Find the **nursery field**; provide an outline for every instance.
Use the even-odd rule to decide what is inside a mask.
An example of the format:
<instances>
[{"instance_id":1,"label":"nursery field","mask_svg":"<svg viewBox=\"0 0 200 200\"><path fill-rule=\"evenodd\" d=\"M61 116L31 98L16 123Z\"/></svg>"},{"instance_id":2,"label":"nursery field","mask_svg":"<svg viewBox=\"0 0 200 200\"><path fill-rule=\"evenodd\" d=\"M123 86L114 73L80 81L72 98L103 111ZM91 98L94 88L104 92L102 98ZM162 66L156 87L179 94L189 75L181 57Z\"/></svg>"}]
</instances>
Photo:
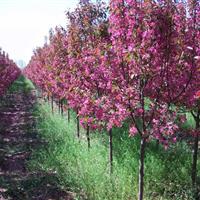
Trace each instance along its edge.
<instances>
[{"instance_id":1,"label":"nursery field","mask_svg":"<svg viewBox=\"0 0 200 200\"><path fill-rule=\"evenodd\" d=\"M65 12L65 26L58 25L53 29L49 29L49 35L45 37L45 41L41 46L34 49L27 65L22 70L0 47L0 195L0 199L9 200L127 200L200 200L200 164L199 160L200 138L200 0L105 0L80 0L74 8ZM50 13L52 19L47 17L47 21L51 22L57 18L54 12L56 7ZM44 9L36 9L43 14L48 10ZM38 15L34 15L31 19L37 20ZM38 13L31 10L30 14ZM23 64L22 59L19 63Z\"/></svg>"},{"instance_id":2,"label":"nursery field","mask_svg":"<svg viewBox=\"0 0 200 200\"><path fill-rule=\"evenodd\" d=\"M0 193L2 199L77 199L108 200L117 199L122 200L137 199L139 147L140 143L138 137L134 137L130 138L127 123L124 123L122 127L113 129L113 171L110 175L109 154L109 138L106 131L97 131L91 132L90 148L88 150L87 136L85 130L81 128L80 133L80 138L76 137L77 130L76 117L76 113L71 110L62 114L54 101L54 111L52 114L52 104L46 99L44 100L34 88L31 82L24 77L20 77L9 89L9 93L1 99L1 106L0 110L1 116L1 160ZM144 199L173 200L194 199L194 189L191 185L191 176L192 149L188 142L188 137L187 140L181 140L167 149L164 149L162 145L158 145L156 141L152 141L147 144L145 163L145 195ZM185 128L193 123L191 118L189 124L185 124ZM196 182L199 190L199 182ZM199 163L197 168L200 169Z\"/></svg>"}]
</instances>

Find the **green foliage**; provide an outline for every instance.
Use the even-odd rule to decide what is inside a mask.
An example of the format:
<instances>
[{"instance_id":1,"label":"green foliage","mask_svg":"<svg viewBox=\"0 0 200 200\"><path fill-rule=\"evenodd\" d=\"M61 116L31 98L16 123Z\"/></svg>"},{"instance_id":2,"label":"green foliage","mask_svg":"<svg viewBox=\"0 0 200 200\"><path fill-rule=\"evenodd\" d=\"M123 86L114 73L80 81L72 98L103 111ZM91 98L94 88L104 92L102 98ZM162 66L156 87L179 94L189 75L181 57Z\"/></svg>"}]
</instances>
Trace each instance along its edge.
<instances>
[{"instance_id":1,"label":"green foliage","mask_svg":"<svg viewBox=\"0 0 200 200\"><path fill-rule=\"evenodd\" d=\"M81 140L76 139L76 125L74 120L68 125L66 117L63 118L57 114L52 115L48 104L43 105L39 105L35 113L39 118L37 125L40 137L47 141L47 145L45 145L37 151L33 153L31 161L29 163L30 168L43 170L47 172L51 171L55 171L60 187L68 188L80 195L76 199L103 200L122 200L137 199L137 182L139 151L139 138L128 138L128 126L125 124L121 129L117 128L113 130L114 158L114 171L111 177L109 173L108 152L108 137L106 132L98 133L91 133L91 149L88 151L86 139L85 131L81 129ZM145 200L172 200L193 199L190 176L191 160L191 150L186 143L179 143L170 147L168 150L164 150L162 146L158 146L155 141L148 143L145 162Z\"/></svg>"},{"instance_id":2,"label":"green foliage","mask_svg":"<svg viewBox=\"0 0 200 200\"><path fill-rule=\"evenodd\" d=\"M184 123L184 128L187 129L194 129L195 127L195 121L191 113L187 112L186 115L187 120L185 124Z\"/></svg>"},{"instance_id":3,"label":"green foliage","mask_svg":"<svg viewBox=\"0 0 200 200\"><path fill-rule=\"evenodd\" d=\"M22 91L23 92L28 93L32 90L36 88L34 87L33 83L30 80L26 78L22 75L9 87L8 92L10 92L10 93Z\"/></svg>"}]
</instances>

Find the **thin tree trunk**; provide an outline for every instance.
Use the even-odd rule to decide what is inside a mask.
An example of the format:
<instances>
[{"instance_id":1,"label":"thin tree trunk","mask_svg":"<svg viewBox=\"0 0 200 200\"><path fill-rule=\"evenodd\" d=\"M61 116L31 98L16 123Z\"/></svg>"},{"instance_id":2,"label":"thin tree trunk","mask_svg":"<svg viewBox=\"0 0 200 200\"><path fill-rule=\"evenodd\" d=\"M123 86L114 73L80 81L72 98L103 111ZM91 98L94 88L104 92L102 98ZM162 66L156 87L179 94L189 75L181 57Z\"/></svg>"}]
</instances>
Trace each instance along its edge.
<instances>
[{"instance_id":1,"label":"thin tree trunk","mask_svg":"<svg viewBox=\"0 0 200 200\"><path fill-rule=\"evenodd\" d=\"M78 113L78 109L77 111L77 137L80 138L80 122Z\"/></svg>"},{"instance_id":2,"label":"thin tree trunk","mask_svg":"<svg viewBox=\"0 0 200 200\"><path fill-rule=\"evenodd\" d=\"M54 113L54 109L53 100L53 94L51 97L51 105L52 115Z\"/></svg>"},{"instance_id":3,"label":"thin tree trunk","mask_svg":"<svg viewBox=\"0 0 200 200\"><path fill-rule=\"evenodd\" d=\"M140 154L139 169L139 187L138 196L138 200L143 200L144 186L144 162L145 154L146 140L145 138L141 138L140 149Z\"/></svg>"},{"instance_id":4,"label":"thin tree trunk","mask_svg":"<svg viewBox=\"0 0 200 200\"><path fill-rule=\"evenodd\" d=\"M156 140L156 148L158 151L159 147L159 140Z\"/></svg>"},{"instance_id":5,"label":"thin tree trunk","mask_svg":"<svg viewBox=\"0 0 200 200\"><path fill-rule=\"evenodd\" d=\"M70 109L68 107L67 112L68 110L68 116L67 114L68 118L68 123L70 123Z\"/></svg>"},{"instance_id":6,"label":"thin tree trunk","mask_svg":"<svg viewBox=\"0 0 200 200\"><path fill-rule=\"evenodd\" d=\"M50 104L50 100L49 95L47 96L48 104Z\"/></svg>"},{"instance_id":7,"label":"thin tree trunk","mask_svg":"<svg viewBox=\"0 0 200 200\"><path fill-rule=\"evenodd\" d=\"M198 132L200 125L199 112L197 116L195 119L196 124L196 128L197 134L195 135L194 142L193 153L192 158L193 156L192 167L192 172L191 176L192 180L192 186L195 187L196 185L197 169L198 153L198 148L199 136Z\"/></svg>"},{"instance_id":8,"label":"thin tree trunk","mask_svg":"<svg viewBox=\"0 0 200 200\"><path fill-rule=\"evenodd\" d=\"M109 132L109 155L110 169L110 174L114 173L113 172L113 138L112 129L110 129Z\"/></svg>"},{"instance_id":9,"label":"thin tree trunk","mask_svg":"<svg viewBox=\"0 0 200 200\"><path fill-rule=\"evenodd\" d=\"M63 100L61 100L61 115L63 116L64 115L63 104Z\"/></svg>"},{"instance_id":10,"label":"thin tree trunk","mask_svg":"<svg viewBox=\"0 0 200 200\"><path fill-rule=\"evenodd\" d=\"M90 128L87 124L87 131L86 129L87 138L88 146L88 150L89 150L91 146L90 143Z\"/></svg>"},{"instance_id":11,"label":"thin tree trunk","mask_svg":"<svg viewBox=\"0 0 200 200\"><path fill-rule=\"evenodd\" d=\"M61 113L61 104L59 99L58 104L58 111L60 115Z\"/></svg>"}]
</instances>

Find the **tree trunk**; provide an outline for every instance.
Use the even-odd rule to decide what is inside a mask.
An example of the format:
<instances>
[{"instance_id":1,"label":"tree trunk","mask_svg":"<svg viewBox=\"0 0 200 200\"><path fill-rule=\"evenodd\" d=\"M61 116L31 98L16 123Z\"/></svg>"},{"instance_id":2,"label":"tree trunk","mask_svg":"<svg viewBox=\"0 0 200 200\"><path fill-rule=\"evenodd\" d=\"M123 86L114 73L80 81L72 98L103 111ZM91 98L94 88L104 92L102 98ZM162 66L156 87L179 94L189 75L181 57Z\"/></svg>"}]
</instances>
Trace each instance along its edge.
<instances>
[{"instance_id":1,"label":"tree trunk","mask_svg":"<svg viewBox=\"0 0 200 200\"><path fill-rule=\"evenodd\" d=\"M194 142L193 153L192 158L193 156L192 167L192 172L191 176L192 180L192 186L195 187L196 185L197 169L198 153L198 148L199 136L198 132L200 125L199 113L195 119L196 124L196 128L197 134L195 135Z\"/></svg>"},{"instance_id":2,"label":"tree trunk","mask_svg":"<svg viewBox=\"0 0 200 200\"><path fill-rule=\"evenodd\" d=\"M88 147L88 151L90 148L90 128L91 127L87 126L86 135L87 133L87 137Z\"/></svg>"},{"instance_id":3,"label":"tree trunk","mask_svg":"<svg viewBox=\"0 0 200 200\"><path fill-rule=\"evenodd\" d=\"M53 100L53 94L51 97L51 105L52 115L54 113L54 109Z\"/></svg>"},{"instance_id":4,"label":"tree trunk","mask_svg":"<svg viewBox=\"0 0 200 200\"><path fill-rule=\"evenodd\" d=\"M159 140L156 140L156 148L158 151L159 147Z\"/></svg>"},{"instance_id":5,"label":"tree trunk","mask_svg":"<svg viewBox=\"0 0 200 200\"><path fill-rule=\"evenodd\" d=\"M112 129L110 129L109 132L109 155L110 169L110 174L112 174L113 170L113 140Z\"/></svg>"},{"instance_id":6,"label":"tree trunk","mask_svg":"<svg viewBox=\"0 0 200 200\"><path fill-rule=\"evenodd\" d=\"M61 113L61 104L59 99L58 104L58 111L60 115Z\"/></svg>"},{"instance_id":7,"label":"tree trunk","mask_svg":"<svg viewBox=\"0 0 200 200\"><path fill-rule=\"evenodd\" d=\"M47 96L48 104L50 104L50 100L49 95Z\"/></svg>"},{"instance_id":8,"label":"tree trunk","mask_svg":"<svg viewBox=\"0 0 200 200\"><path fill-rule=\"evenodd\" d=\"M143 200L144 186L144 162L145 154L146 140L145 138L141 138L140 149L140 154L139 169L139 187L138 196L138 200Z\"/></svg>"},{"instance_id":9,"label":"tree trunk","mask_svg":"<svg viewBox=\"0 0 200 200\"><path fill-rule=\"evenodd\" d=\"M77 137L80 138L80 123L79 119L78 110L77 111Z\"/></svg>"},{"instance_id":10,"label":"tree trunk","mask_svg":"<svg viewBox=\"0 0 200 200\"><path fill-rule=\"evenodd\" d=\"M64 115L63 104L63 100L61 100L61 115L63 116Z\"/></svg>"},{"instance_id":11,"label":"tree trunk","mask_svg":"<svg viewBox=\"0 0 200 200\"><path fill-rule=\"evenodd\" d=\"M68 107L67 111L68 109L68 123L70 123L70 109Z\"/></svg>"}]
</instances>

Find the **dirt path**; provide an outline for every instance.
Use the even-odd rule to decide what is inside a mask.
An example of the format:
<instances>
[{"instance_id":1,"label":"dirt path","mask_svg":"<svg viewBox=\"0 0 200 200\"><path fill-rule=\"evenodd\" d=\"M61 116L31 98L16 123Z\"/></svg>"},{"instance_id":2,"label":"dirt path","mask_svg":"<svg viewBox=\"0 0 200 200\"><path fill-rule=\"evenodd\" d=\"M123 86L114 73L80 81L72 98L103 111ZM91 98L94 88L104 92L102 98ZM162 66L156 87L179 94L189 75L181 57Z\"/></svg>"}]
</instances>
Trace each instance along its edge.
<instances>
[{"instance_id":1,"label":"dirt path","mask_svg":"<svg viewBox=\"0 0 200 200\"><path fill-rule=\"evenodd\" d=\"M0 200L57 200L61 199L66 200L73 200L72 195L63 191L61 191L51 179L54 180L55 178L53 174L45 174L41 172L30 172L27 168L27 161L30 157L32 151L40 145L43 145L39 139L37 138L37 134L35 128L35 124L36 122L32 113L33 108L36 101L33 94L28 95L22 92L6 95L1 101L0 108Z\"/></svg>"}]
</instances>

